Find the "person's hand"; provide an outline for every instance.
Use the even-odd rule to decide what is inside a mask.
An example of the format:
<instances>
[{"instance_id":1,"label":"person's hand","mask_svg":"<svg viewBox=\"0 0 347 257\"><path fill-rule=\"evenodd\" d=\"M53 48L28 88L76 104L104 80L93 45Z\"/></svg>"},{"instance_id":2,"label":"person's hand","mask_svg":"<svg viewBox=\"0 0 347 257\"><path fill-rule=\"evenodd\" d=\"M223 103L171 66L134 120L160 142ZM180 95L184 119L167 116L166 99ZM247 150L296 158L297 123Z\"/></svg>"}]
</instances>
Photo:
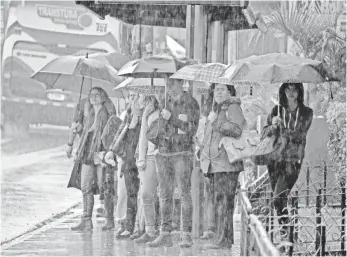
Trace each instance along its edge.
<instances>
[{"instance_id":1,"label":"person's hand","mask_svg":"<svg viewBox=\"0 0 347 257\"><path fill-rule=\"evenodd\" d=\"M281 125L282 121L282 119L278 116L276 116L272 118L272 125L277 126Z\"/></svg>"},{"instance_id":2,"label":"person's hand","mask_svg":"<svg viewBox=\"0 0 347 257\"><path fill-rule=\"evenodd\" d=\"M115 166L114 155L112 151L108 151L105 156L104 159L105 163L106 163L112 166Z\"/></svg>"},{"instance_id":3,"label":"person's hand","mask_svg":"<svg viewBox=\"0 0 347 257\"><path fill-rule=\"evenodd\" d=\"M146 165L147 164L143 161L140 161L137 166L139 171L145 171Z\"/></svg>"},{"instance_id":4,"label":"person's hand","mask_svg":"<svg viewBox=\"0 0 347 257\"><path fill-rule=\"evenodd\" d=\"M83 128L81 123L77 123L77 125L75 129L75 133L79 133L82 129Z\"/></svg>"},{"instance_id":5,"label":"person's hand","mask_svg":"<svg viewBox=\"0 0 347 257\"><path fill-rule=\"evenodd\" d=\"M217 117L216 113L214 112L210 112L209 117L208 115L208 120L212 123Z\"/></svg>"},{"instance_id":6,"label":"person's hand","mask_svg":"<svg viewBox=\"0 0 347 257\"><path fill-rule=\"evenodd\" d=\"M161 112L162 117L166 120L169 120L171 116L171 112L165 109L164 108Z\"/></svg>"},{"instance_id":7,"label":"person's hand","mask_svg":"<svg viewBox=\"0 0 347 257\"><path fill-rule=\"evenodd\" d=\"M72 153L73 147L69 145L68 145L66 149L66 154L69 159L72 157Z\"/></svg>"}]
</instances>

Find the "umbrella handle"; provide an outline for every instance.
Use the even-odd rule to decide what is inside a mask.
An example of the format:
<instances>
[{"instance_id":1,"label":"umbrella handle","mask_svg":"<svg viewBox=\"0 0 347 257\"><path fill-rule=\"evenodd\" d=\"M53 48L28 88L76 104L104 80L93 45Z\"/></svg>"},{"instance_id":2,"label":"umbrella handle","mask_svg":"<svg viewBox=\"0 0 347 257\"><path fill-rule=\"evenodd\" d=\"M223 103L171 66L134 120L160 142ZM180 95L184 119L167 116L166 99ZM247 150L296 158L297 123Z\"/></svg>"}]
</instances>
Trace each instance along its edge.
<instances>
[{"instance_id":1,"label":"umbrella handle","mask_svg":"<svg viewBox=\"0 0 347 257\"><path fill-rule=\"evenodd\" d=\"M84 80L84 76L83 75L82 79L80 91L79 98L79 103L81 99L81 97L83 86ZM87 51L86 58L88 58L88 53Z\"/></svg>"},{"instance_id":2,"label":"umbrella handle","mask_svg":"<svg viewBox=\"0 0 347 257\"><path fill-rule=\"evenodd\" d=\"M80 89L79 100L80 103L82 91L83 87L84 79L85 78L83 75Z\"/></svg>"}]
</instances>

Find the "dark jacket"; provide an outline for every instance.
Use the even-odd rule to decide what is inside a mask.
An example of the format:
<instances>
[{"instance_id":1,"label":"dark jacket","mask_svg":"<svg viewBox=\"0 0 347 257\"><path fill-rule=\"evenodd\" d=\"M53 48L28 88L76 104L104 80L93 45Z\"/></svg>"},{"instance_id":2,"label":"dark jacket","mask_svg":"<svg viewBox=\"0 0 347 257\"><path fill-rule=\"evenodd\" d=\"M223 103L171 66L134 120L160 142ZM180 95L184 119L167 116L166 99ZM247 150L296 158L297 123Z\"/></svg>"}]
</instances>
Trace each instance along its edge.
<instances>
[{"instance_id":1,"label":"dark jacket","mask_svg":"<svg viewBox=\"0 0 347 257\"><path fill-rule=\"evenodd\" d=\"M239 172L244 170L243 161L238 161L231 164L229 161L226 151L223 146L219 147L221 139L225 137L232 137L237 138L241 136L243 129L246 124L246 121L244 117L240 106L241 102L239 98L232 97L234 98L227 100L222 103L214 105L214 111L217 115L217 117L212 123L208 122L205 127L204 138L202 146L201 161L201 168L204 173L231 172Z\"/></svg>"},{"instance_id":2,"label":"dark jacket","mask_svg":"<svg viewBox=\"0 0 347 257\"><path fill-rule=\"evenodd\" d=\"M116 135L114 138L113 142L110 147L114 154L122 158L123 158L123 163L122 170L136 168L136 164L135 155L137 144L138 144L141 125L141 119L142 115L137 117L138 121L135 127L136 128L128 129L121 142L119 149L115 149L115 144L118 138L126 125L130 125L133 115L130 108L129 108L122 124L120 125Z\"/></svg>"},{"instance_id":3,"label":"dark jacket","mask_svg":"<svg viewBox=\"0 0 347 257\"><path fill-rule=\"evenodd\" d=\"M288 109L284 107L280 106L280 117L283 122L280 127L275 128L272 124L272 118L278 115L278 106L276 105L272 110L268 117L267 121L267 125L263 129L262 137L274 135L274 134L283 136L286 139L287 143L282 153L282 161L295 162L300 161L304 158L305 154L306 139L307 133L311 125L313 117L313 113L312 109L308 107L303 104L299 104L297 109L294 113L290 113Z\"/></svg>"},{"instance_id":4,"label":"dark jacket","mask_svg":"<svg viewBox=\"0 0 347 257\"><path fill-rule=\"evenodd\" d=\"M165 109L171 112L170 120L166 121L160 114L159 121L158 148L160 153L171 153L182 152L186 151L193 152L193 138L197 131L199 123L200 113L200 108L198 103L196 99L191 96L187 93L183 93L182 97L176 101L168 101ZM183 114L187 115L187 121L183 121L179 119L179 114Z\"/></svg>"}]
</instances>

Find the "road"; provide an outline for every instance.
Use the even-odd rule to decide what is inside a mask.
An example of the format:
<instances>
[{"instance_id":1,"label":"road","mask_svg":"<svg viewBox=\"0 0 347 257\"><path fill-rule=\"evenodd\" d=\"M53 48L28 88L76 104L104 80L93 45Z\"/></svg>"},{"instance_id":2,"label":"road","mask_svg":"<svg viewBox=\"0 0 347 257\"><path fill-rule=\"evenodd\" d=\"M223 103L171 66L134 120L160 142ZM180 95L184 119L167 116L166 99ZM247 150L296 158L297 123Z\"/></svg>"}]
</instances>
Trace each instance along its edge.
<instances>
[{"instance_id":1,"label":"road","mask_svg":"<svg viewBox=\"0 0 347 257\"><path fill-rule=\"evenodd\" d=\"M35 228L37 224L53 217L58 213L63 211L80 201L80 192L74 189L67 189L66 187L72 167L72 161L67 159L64 155L64 147L57 147L45 150L34 152L30 152L30 148L39 149L38 145L44 145L41 141L37 141L36 146L33 147L32 139L23 139L24 143L22 149L15 149L13 145L20 145L14 140L5 144L12 144L13 151L4 152L2 146L1 168L1 243L22 234L26 231ZM28 149L29 153L16 154L24 149ZM54 145L59 139L49 141ZM27 146L29 141L32 146ZM50 140L42 139L47 142Z\"/></svg>"}]
</instances>

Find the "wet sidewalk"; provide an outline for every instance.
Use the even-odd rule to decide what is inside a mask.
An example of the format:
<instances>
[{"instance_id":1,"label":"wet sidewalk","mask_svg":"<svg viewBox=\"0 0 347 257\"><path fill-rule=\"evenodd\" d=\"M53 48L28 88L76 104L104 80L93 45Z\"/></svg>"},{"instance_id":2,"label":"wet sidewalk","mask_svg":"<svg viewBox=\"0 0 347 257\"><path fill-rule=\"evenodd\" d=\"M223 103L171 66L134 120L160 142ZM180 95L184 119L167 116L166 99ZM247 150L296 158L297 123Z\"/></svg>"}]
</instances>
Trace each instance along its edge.
<instances>
[{"instance_id":1,"label":"wet sidewalk","mask_svg":"<svg viewBox=\"0 0 347 257\"><path fill-rule=\"evenodd\" d=\"M101 228L105 220L93 218L94 230L90 232L79 232L71 231L70 227L78 223L81 215L81 206L78 207L71 209L67 215L33 232L15 240L1 247L1 256L28 256L32 255L47 256L240 256L239 246L240 244L240 223L237 214L234 220L235 234L235 244L231 250L204 250L203 247L208 242L201 240L194 240L193 247L186 249L182 249L178 246L179 234L173 232L174 243L174 247L151 248L145 245L138 245L129 239L123 240L117 240L115 237L116 230L108 231L102 231Z\"/></svg>"}]
</instances>

